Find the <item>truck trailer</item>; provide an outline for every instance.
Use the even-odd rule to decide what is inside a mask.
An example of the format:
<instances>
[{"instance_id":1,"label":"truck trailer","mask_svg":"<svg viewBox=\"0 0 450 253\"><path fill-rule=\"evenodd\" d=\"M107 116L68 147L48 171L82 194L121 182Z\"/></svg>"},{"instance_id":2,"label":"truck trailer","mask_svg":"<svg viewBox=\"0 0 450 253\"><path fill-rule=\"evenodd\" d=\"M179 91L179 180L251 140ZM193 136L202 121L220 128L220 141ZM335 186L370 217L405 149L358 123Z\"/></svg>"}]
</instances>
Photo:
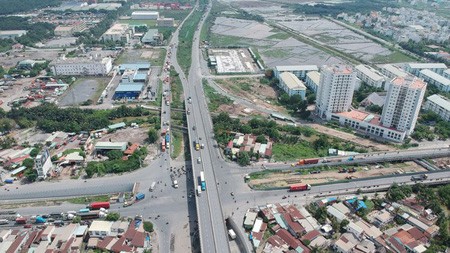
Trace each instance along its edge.
<instances>
[{"instance_id":1,"label":"truck trailer","mask_svg":"<svg viewBox=\"0 0 450 253\"><path fill-rule=\"evenodd\" d=\"M135 198L137 202L138 201L139 201L145 198L145 194L143 193L137 193Z\"/></svg>"},{"instance_id":2,"label":"truck trailer","mask_svg":"<svg viewBox=\"0 0 450 253\"><path fill-rule=\"evenodd\" d=\"M319 162L319 159L301 159L303 160L299 160L297 163L297 165L301 165L316 164Z\"/></svg>"},{"instance_id":3,"label":"truck trailer","mask_svg":"<svg viewBox=\"0 0 450 253\"><path fill-rule=\"evenodd\" d=\"M412 181L420 181L425 180L429 177L428 176L427 174L423 174L421 175L413 175L411 178Z\"/></svg>"},{"instance_id":4,"label":"truck trailer","mask_svg":"<svg viewBox=\"0 0 450 253\"><path fill-rule=\"evenodd\" d=\"M86 207L90 209L90 210L94 210L102 208L109 209L110 207L110 203L108 202L94 202L90 204Z\"/></svg>"},{"instance_id":5,"label":"truck trailer","mask_svg":"<svg viewBox=\"0 0 450 253\"><path fill-rule=\"evenodd\" d=\"M307 184L295 184L290 186L289 191L293 192L298 191L304 191L309 190L311 189L311 185Z\"/></svg>"}]
</instances>

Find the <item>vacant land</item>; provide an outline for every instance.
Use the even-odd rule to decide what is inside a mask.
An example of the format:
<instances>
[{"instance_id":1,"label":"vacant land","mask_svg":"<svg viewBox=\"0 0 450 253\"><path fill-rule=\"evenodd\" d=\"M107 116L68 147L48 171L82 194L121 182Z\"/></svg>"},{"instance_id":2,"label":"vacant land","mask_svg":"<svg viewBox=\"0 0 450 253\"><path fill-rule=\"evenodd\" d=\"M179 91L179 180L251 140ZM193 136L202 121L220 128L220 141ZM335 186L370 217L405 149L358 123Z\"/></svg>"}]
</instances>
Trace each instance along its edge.
<instances>
[{"instance_id":1,"label":"vacant land","mask_svg":"<svg viewBox=\"0 0 450 253\"><path fill-rule=\"evenodd\" d=\"M191 60L192 54L192 49L193 37L199 23L203 14L203 11L194 11L191 16L187 19L181 28L179 34L179 41L177 55L177 59L180 66L186 74L191 65L192 59Z\"/></svg>"},{"instance_id":2,"label":"vacant land","mask_svg":"<svg viewBox=\"0 0 450 253\"><path fill-rule=\"evenodd\" d=\"M122 53L121 53L119 57L115 59L115 64L136 63L150 62L152 65L157 66L162 66L163 64L164 59L165 55L165 49L161 49L157 48L158 49L140 49L126 50Z\"/></svg>"},{"instance_id":3,"label":"vacant land","mask_svg":"<svg viewBox=\"0 0 450 253\"><path fill-rule=\"evenodd\" d=\"M213 88L208 85L206 80L203 80L203 88L207 97L208 101L208 107L211 112L214 112L218 110L219 106L224 105L229 105L233 104L233 101L227 97L218 93Z\"/></svg>"},{"instance_id":4,"label":"vacant land","mask_svg":"<svg viewBox=\"0 0 450 253\"><path fill-rule=\"evenodd\" d=\"M321 173L315 174L310 174L310 172L319 170L318 168L308 169L300 169L296 172L282 172L280 171L263 173L256 173L252 175L249 184L252 187L261 189L271 187L286 187L292 184L298 183L315 184L339 181L344 180L349 177L354 178L365 178L398 174L416 172L426 171L426 170L413 162L407 162L403 163L378 165L372 165L356 167L350 167L346 168L345 166L340 167L341 169L355 168L357 172L351 173L338 173L339 167L325 167L320 168Z\"/></svg>"},{"instance_id":5,"label":"vacant land","mask_svg":"<svg viewBox=\"0 0 450 253\"><path fill-rule=\"evenodd\" d=\"M103 78L80 78L73 83L69 88L69 89L60 100L59 103L60 106L65 106L78 105L89 100L94 102L98 100L98 99L110 80L107 76Z\"/></svg>"},{"instance_id":6,"label":"vacant land","mask_svg":"<svg viewBox=\"0 0 450 253\"><path fill-rule=\"evenodd\" d=\"M229 46L248 47L256 48L260 55L266 66L272 68L278 65L290 65L313 64L319 65L336 63L341 62L341 60L302 42L292 37L288 34L280 30L271 28L270 26L256 22L257 21L221 17L217 17L211 29L210 43L214 47L225 47ZM249 33L250 30L255 32Z\"/></svg>"}]
</instances>

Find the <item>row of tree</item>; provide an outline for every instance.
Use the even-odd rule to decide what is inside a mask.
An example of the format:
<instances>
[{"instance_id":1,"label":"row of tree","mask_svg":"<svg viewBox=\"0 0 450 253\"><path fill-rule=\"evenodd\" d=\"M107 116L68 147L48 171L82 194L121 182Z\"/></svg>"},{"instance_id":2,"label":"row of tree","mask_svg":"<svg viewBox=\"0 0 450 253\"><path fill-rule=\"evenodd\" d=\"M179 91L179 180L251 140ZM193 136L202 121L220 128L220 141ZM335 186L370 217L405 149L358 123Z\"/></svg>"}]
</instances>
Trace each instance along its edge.
<instances>
[{"instance_id":1,"label":"row of tree","mask_svg":"<svg viewBox=\"0 0 450 253\"><path fill-rule=\"evenodd\" d=\"M74 108L60 108L53 104L46 103L39 106L31 108L14 108L7 113L0 109L0 123L3 122L0 126L4 131L8 131L14 128L14 124L11 124L10 120L14 120L20 127L29 127L36 123L36 127L46 132L60 131L71 132L89 131L95 129L105 128L113 122L110 121L118 118L147 116L151 113L141 107L134 108L123 106L109 110L97 110Z\"/></svg>"},{"instance_id":2,"label":"row of tree","mask_svg":"<svg viewBox=\"0 0 450 253\"><path fill-rule=\"evenodd\" d=\"M31 23L25 18L13 16L5 16L0 18L0 30L25 30L28 32L24 35L19 37L12 40L1 40L0 45L5 46L17 42L27 46L34 46L35 43L54 37L54 31L55 25L49 23L39 22L35 23Z\"/></svg>"}]
</instances>

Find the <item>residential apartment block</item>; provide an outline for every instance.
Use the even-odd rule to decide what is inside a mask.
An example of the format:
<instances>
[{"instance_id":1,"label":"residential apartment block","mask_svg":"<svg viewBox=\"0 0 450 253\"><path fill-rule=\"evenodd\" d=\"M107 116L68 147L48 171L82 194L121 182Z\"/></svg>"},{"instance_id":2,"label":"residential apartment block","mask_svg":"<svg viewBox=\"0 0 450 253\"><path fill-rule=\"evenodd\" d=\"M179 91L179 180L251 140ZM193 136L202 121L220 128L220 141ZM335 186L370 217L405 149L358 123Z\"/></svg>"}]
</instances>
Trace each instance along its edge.
<instances>
[{"instance_id":1,"label":"residential apartment block","mask_svg":"<svg viewBox=\"0 0 450 253\"><path fill-rule=\"evenodd\" d=\"M52 164L49 150L45 148L45 149L42 150L41 153L36 156L35 161L35 168L37 172L39 180L40 179L44 179L48 176L49 172L52 167Z\"/></svg>"},{"instance_id":2,"label":"residential apartment block","mask_svg":"<svg viewBox=\"0 0 450 253\"><path fill-rule=\"evenodd\" d=\"M333 113L345 112L349 110L351 105L354 90L357 80L355 71L351 67L343 65L334 65L332 66L323 66L321 69L321 73L319 87L317 94L316 105L316 109L319 117L330 120Z\"/></svg>"},{"instance_id":3,"label":"residential apartment block","mask_svg":"<svg viewBox=\"0 0 450 253\"><path fill-rule=\"evenodd\" d=\"M111 71L112 67L112 58L102 58L98 59L94 58L93 59L87 58L64 58L54 61L50 64L50 68L54 76L63 75L97 75L101 76L102 75L107 75Z\"/></svg>"},{"instance_id":4,"label":"residential apartment block","mask_svg":"<svg viewBox=\"0 0 450 253\"><path fill-rule=\"evenodd\" d=\"M446 78L445 77L434 72L428 69L424 69L419 72L419 77L421 78L429 84L435 86L440 90L445 92L449 92L450 90L450 79Z\"/></svg>"},{"instance_id":5,"label":"residential apartment block","mask_svg":"<svg viewBox=\"0 0 450 253\"><path fill-rule=\"evenodd\" d=\"M320 81L320 73L317 71L311 71L306 74L306 86L310 89L315 93L317 93Z\"/></svg>"},{"instance_id":6,"label":"residential apartment block","mask_svg":"<svg viewBox=\"0 0 450 253\"><path fill-rule=\"evenodd\" d=\"M378 88L384 88L386 80L386 78L380 72L373 68L367 65L361 65L363 64L355 66L355 70L359 79L367 84L367 85Z\"/></svg>"},{"instance_id":7,"label":"residential apartment block","mask_svg":"<svg viewBox=\"0 0 450 253\"><path fill-rule=\"evenodd\" d=\"M447 66L445 64L441 63L407 63L405 67L406 71L410 72L411 73L416 76L419 76L421 70L427 69L432 71L438 74L443 74L444 71L447 70Z\"/></svg>"},{"instance_id":8,"label":"residential apartment block","mask_svg":"<svg viewBox=\"0 0 450 253\"><path fill-rule=\"evenodd\" d=\"M404 77L406 78L398 77L393 79L390 83L382 115L381 122L383 126L390 128L394 128L401 131L406 131L408 135L413 132L424 96L427 84L422 80L416 77L410 76Z\"/></svg>"},{"instance_id":9,"label":"residential apartment block","mask_svg":"<svg viewBox=\"0 0 450 253\"><path fill-rule=\"evenodd\" d=\"M437 94L435 94L428 97L426 102L424 104L423 109L432 111L436 113L443 119L446 121L450 121L450 99L447 98Z\"/></svg>"},{"instance_id":10,"label":"residential apartment block","mask_svg":"<svg viewBox=\"0 0 450 253\"><path fill-rule=\"evenodd\" d=\"M296 66L276 66L274 72L276 78L280 79L280 74L284 72L289 72L293 74L299 78L301 80L305 80L306 76L307 73L311 71L318 71L318 69L317 65L300 65Z\"/></svg>"},{"instance_id":11,"label":"residential apartment block","mask_svg":"<svg viewBox=\"0 0 450 253\"><path fill-rule=\"evenodd\" d=\"M443 76L448 79L450 79L450 69L448 69L443 72Z\"/></svg>"},{"instance_id":12,"label":"residential apartment block","mask_svg":"<svg viewBox=\"0 0 450 253\"><path fill-rule=\"evenodd\" d=\"M284 72L280 74L279 83L279 87L284 91L290 96L296 95L300 95L303 99L305 99L306 93L306 87L301 80L300 80L293 74L289 72Z\"/></svg>"},{"instance_id":13,"label":"residential apartment block","mask_svg":"<svg viewBox=\"0 0 450 253\"><path fill-rule=\"evenodd\" d=\"M409 74L406 72L401 68L395 65L390 64L386 64L381 67L381 73L389 79L391 79L397 77L405 77Z\"/></svg>"},{"instance_id":14,"label":"residential apartment block","mask_svg":"<svg viewBox=\"0 0 450 253\"><path fill-rule=\"evenodd\" d=\"M104 41L121 41L127 43L128 43L132 35L133 31L133 29L127 24L115 24L110 28L102 35L100 39Z\"/></svg>"}]
</instances>

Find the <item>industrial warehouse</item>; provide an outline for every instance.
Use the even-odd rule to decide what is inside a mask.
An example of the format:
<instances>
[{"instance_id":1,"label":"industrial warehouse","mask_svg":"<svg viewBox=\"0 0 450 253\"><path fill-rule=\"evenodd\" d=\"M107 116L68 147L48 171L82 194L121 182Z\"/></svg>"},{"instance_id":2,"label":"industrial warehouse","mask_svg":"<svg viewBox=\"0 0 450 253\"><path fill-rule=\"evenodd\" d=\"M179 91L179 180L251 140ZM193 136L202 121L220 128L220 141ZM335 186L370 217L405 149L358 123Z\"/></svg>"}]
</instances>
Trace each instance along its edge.
<instances>
[{"instance_id":1,"label":"industrial warehouse","mask_svg":"<svg viewBox=\"0 0 450 253\"><path fill-rule=\"evenodd\" d=\"M134 100L139 98L145 87L148 83L148 76L150 73L150 63L139 63L135 64L123 64L119 66L119 73L121 77L119 84L115 90L113 98L115 100Z\"/></svg>"}]
</instances>

